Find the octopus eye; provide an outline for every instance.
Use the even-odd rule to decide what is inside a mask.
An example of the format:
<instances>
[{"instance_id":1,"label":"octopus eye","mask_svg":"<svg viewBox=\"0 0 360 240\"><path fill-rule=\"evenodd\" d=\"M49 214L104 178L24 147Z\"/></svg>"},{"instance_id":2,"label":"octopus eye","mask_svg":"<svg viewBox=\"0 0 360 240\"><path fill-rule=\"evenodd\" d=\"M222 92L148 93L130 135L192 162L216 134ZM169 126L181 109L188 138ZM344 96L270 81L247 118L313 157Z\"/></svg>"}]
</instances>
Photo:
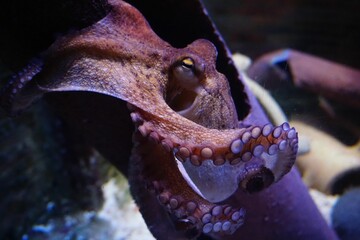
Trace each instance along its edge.
<instances>
[{"instance_id":1,"label":"octopus eye","mask_svg":"<svg viewBox=\"0 0 360 240\"><path fill-rule=\"evenodd\" d=\"M191 90L193 91L199 84L199 79L197 75L196 76L197 69L195 61L191 58L187 57L176 63L172 71L175 82L180 86L185 89Z\"/></svg>"},{"instance_id":2,"label":"octopus eye","mask_svg":"<svg viewBox=\"0 0 360 240\"><path fill-rule=\"evenodd\" d=\"M272 184L274 181L274 176L272 172L268 169L264 167L260 170L256 172L252 172L241 181L241 187L250 193L258 192Z\"/></svg>"},{"instance_id":3,"label":"octopus eye","mask_svg":"<svg viewBox=\"0 0 360 240\"><path fill-rule=\"evenodd\" d=\"M189 57L185 57L187 58L182 59L177 65L174 70L174 74L176 78L180 83L183 82L186 84L194 84L198 82L198 79L195 73L196 72L196 68L195 63L193 59Z\"/></svg>"},{"instance_id":4,"label":"octopus eye","mask_svg":"<svg viewBox=\"0 0 360 240\"><path fill-rule=\"evenodd\" d=\"M202 66L201 64L197 64L194 59L189 57L184 57L186 58L182 58L175 63L171 69L171 73L170 75L171 79L167 94L167 101L170 107L174 110L178 112L183 111L190 108L194 102L200 88L201 69L198 65Z\"/></svg>"},{"instance_id":5,"label":"octopus eye","mask_svg":"<svg viewBox=\"0 0 360 240\"><path fill-rule=\"evenodd\" d=\"M187 69L191 70L189 69L193 70L195 65L194 66L194 62L191 58L187 57L189 58L184 58L181 63L183 68Z\"/></svg>"}]
</instances>

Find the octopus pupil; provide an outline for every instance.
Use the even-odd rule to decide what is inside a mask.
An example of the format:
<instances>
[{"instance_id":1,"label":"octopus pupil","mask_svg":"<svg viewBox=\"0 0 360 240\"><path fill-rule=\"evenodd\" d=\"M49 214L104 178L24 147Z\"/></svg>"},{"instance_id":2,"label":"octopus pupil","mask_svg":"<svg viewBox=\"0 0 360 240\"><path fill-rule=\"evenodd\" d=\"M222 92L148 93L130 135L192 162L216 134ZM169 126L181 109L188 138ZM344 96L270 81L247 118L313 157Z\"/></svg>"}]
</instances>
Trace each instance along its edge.
<instances>
[{"instance_id":1,"label":"octopus pupil","mask_svg":"<svg viewBox=\"0 0 360 240\"><path fill-rule=\"evenodd\" d=\"M182 64L185 68L186 67L191 68L192 65L187 63L183 61Z\"/></svg>"}]
</instances>

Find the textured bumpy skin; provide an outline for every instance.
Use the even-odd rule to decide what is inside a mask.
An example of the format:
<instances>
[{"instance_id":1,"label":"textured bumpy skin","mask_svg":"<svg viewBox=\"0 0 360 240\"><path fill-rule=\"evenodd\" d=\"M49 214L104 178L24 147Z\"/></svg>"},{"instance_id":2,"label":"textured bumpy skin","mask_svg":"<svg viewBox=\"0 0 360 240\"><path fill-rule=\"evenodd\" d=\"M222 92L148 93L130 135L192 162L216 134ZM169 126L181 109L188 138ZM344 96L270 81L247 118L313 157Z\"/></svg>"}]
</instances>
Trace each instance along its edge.
<instances>
[{"instance_id":1,"label":"textured bumpy skin","mask_svg":"<svg viewBox=\"0 0 360 240\"><path fill-rule=\"evenodd\" d=\"M111 1L112 10L104 19L89 27L60 39L47 50L43 63L36 62L31 65L9 83L1 97L7 108L13 111L21 110L43 94L51 92L86 91L108 95L126 101L131 112L131 117L136 127L133 139L134 145L131 158L130 181L132 192L148 224L151 225L156 219L148 209L145 195L156 196L159 206L167 211L167 216L176 228L179 236L194 237L201 233L210 234L232 234L244 223L246 209L238 205L221 204L238 190L246 192L257 192L280 180L291 168L295 160L298 145L297 132L286 123L276 127L271 125L239 127L236 111L226 77L216 70L216 49L211 42L200 38L182 49L174 48L160 38L153 32L144 18L135 8L122 1Z\"/></svg>"}]
</instances>

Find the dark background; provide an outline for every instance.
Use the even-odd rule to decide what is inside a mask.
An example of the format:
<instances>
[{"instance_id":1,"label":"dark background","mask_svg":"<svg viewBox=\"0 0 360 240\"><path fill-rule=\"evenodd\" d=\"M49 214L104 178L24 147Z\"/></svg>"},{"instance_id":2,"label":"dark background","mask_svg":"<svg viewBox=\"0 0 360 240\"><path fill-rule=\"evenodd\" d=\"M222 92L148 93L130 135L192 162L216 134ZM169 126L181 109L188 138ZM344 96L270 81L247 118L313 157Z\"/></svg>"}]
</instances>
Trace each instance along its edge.
<instances>
[{"instance_id":1,"label":"dark background","mask_svg":"<svg viewBox=\"0 0 360 240\"><path fill-rule=\"evenodd\" d=\"M358 56L360 49L360 14L358 14L360 7L360 2L356 0L343 1L339 0L274 0L270 1L262 0L231 0L224 1L204 0L205 4L232 51L239 51L252 57L256 57L266 52L280 48L293 48L317 55L336 61L356 67L360 67L360 62Z\"/></svg>"}]
</instances>

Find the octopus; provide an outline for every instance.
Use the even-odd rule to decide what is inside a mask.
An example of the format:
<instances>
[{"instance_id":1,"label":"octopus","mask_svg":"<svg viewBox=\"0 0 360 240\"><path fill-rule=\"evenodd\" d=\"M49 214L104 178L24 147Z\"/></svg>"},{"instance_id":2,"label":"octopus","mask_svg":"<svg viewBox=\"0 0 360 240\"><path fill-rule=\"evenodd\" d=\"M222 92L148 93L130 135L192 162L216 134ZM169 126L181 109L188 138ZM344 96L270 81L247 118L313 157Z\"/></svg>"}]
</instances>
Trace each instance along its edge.
<instances>
[{"instance_id":1,"label":"octopus","mask_svg":"<svg viewBox=\"0 0 360 240\"><path fill-rule=\"evenodd\" d=\"M234 205L225 201L238 192L249 194L261 191L279 180L290 171L295 161L298 145L297 131L286 122L276 127L269 123L264 125L250 125L239 122L228 81L225 76L216 70L217 49L210 41L203 39L196 40L184 48L175 48L156 35L140 12L130 5L122 1L111 0L112 9L106 17L88 27L60 38L47 50L41 60L34 61L20 73L14 77L4 89L0 99L3 106L12 112L19 112L44 95L56 92L91 92L109 96L126 102L135 128L133 135L133 147L130 158L129 179L132 193L152 233L161 240L157 229L151 227L158 218L166 218L171 226L175 228L176 236L191 238L204 234L218 236L235 233L246 221L246 209L242 206L241 201ZM151 201L163 212L157 213L147 207Z\"/></svg>"}]
</instances>

